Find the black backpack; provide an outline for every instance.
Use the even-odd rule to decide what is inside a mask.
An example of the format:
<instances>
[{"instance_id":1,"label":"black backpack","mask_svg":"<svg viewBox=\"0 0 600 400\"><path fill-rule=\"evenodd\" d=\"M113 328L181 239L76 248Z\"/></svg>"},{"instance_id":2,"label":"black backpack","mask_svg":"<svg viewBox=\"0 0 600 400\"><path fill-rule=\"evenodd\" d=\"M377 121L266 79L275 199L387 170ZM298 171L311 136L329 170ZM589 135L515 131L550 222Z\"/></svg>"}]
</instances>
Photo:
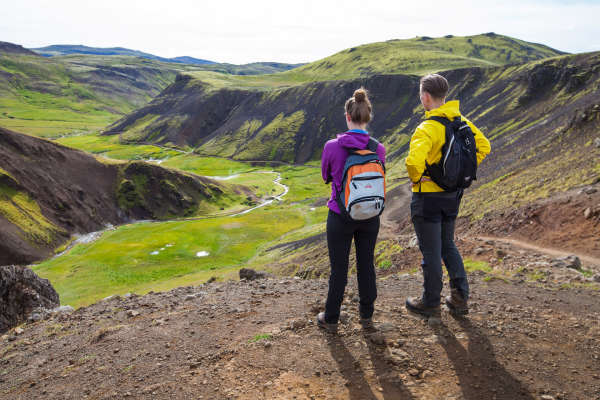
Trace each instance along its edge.
<instances>
[{"instance_id":1,"label":"black backpack","mask_svg":"<svg viewBox=\"0 0 600 400\"><path fill-rule=\"evenodd\" d=\"M467 123L461 120L460 116L451 121L447 118L434 116L427 119L437 121L445 126L445 143L442 148L442 157L438 163L432 165L426 164L426 169L425 174L429 176L435 183L447 192L451 192L469 187L474 179L476 181L477 165L477 159L476 155L477 151L473 132Z\"/></svg>"}]
</instances>

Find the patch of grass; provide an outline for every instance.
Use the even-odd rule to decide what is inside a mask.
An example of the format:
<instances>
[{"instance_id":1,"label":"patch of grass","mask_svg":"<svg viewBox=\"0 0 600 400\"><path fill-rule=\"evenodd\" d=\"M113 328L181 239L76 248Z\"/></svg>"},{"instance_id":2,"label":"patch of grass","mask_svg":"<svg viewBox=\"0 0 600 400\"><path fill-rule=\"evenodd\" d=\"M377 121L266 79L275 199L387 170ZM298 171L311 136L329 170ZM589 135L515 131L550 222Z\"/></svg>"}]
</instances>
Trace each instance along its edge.
<instances>
[{"instance_id":1,"label":"patch of grass","mask_svg":"<svg viewBox=\"0 0 600 400\"><path fill-rule=\"evenodd\" d=\"M62 303L78 307L92 303L109 295L131 292L144 293L153 290L166 290L180 286L202 283L212 276L220 276L238 269L254 255L260 246L303 226L305 220L299 212L280 209L273 207L266 207L251 213L240 216L200 220L157 223L141 223L123 226L105 233L97 242L78 245L61 257L45 261L33 267L37 274L50 280L60 295ZM197 253L204 251L210 254L205 257L198 257ZM229 229L222 228L229 225Z\"/></svg>"},{"instance_id":2,"label":"patch of grass","mask_svg":"<svg viewBox=\"0 0 600 400\"><path fill-rule=\"evenodd\" d=\"M26 193L17 190L4 184L0 183L0 214L10 222L18 227L22 230L28 241L38 244L45 245L53 243L59 233L64 233L61 229L55 226L43 215L37 202Z\"/></svg>"},{"instance_id":3,"label":"patch of grass","mask_svg":"<svg viewBox=\"0 0 600 400\"><path fill-rule=\"evenodd\" d=\"M580 271L584 277L589 278L593 277L594 275L594 271L590 270L582 269Z\"/></svg>"},{"instance_id":4,"label":"patch of grass","mask_svg":"<svg viewBox=\"0 0 600 400\"><path fill-rule=\"evenodd\" d=\"M387 240L383 241L379 241L376 245L375 252L375 264L378 268L383 270L391 268L393 264L391 259L392 255L398 254L402 252L403 248L396 242L392 240Z\"/></svg>"},{"instance_id":5,"label":"patch of grass","mask_svg":"<svg viewBox=\"0 0 600 400\"><path fill-rule=\"evenodd\" d=\"M258 334L256 335L247 342L251 343L258 342L258 341L263 340L268 340L272 339L272 335L270 334L266 334L266 333L264 334Z\"/></svg>"},{"instance_id":6,"label":"patch of grass","mask_svg":"<svg viewBox=\"0 0 600 400\"><path fill-rule=\"evenodd\" d=\"M488 273L492 272L492 269L488 263L484 261L480 261L468 259L464 259L464 265L467 272L482 271L486 273Z\"/></svg>"},{"instance_id":7,"label":"patch of grass","mask_svg":"<svg viewBox=\"0 0 600 400\"><path fill-rule=\"evenodd\" d=\"M542 271L534 271L532 272L527 274L528 279L532 281L540 281L546 278L548 276Z\"/></svg>"}]
</instances>

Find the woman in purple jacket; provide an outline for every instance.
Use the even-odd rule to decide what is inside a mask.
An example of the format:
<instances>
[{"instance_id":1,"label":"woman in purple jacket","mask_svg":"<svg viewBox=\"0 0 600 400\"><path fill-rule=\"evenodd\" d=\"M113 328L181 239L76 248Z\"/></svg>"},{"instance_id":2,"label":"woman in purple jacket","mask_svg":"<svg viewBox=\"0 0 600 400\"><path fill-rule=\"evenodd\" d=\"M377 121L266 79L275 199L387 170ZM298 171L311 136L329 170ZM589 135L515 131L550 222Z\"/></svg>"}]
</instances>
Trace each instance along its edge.
<instances>
[{"instance_id":1,"label":"woman in purple jacket","mask_svg":"<svg viewBox=\"0 0 600 400\"><path fill-rule=\"evenodd\" d=\"M360 303L359 309L362 326L370 325L374 307L374 303L377 296L375 271L373 262L375 245L380 225L379 217L359 222L349 222L340 215L340 210L336 201L336 196L342 185L344 165L348 154L348 149L366 149L370 137L365 127L372 117L372 107L364 88L360 88L345 102L345 113L348 130L325 144L322 156L322 177L326 183L332 183L332 193L327 205L330 209L327 220L327 238L331 268L328 294L325 311L318 314L317 321L319 326L330 331L336 331L347 280L350 248L353 238L355 242L357 265L357 273ZM385 164L385 147L378 143L377 153L380 160Z\"/></svg>"}]
</instances>

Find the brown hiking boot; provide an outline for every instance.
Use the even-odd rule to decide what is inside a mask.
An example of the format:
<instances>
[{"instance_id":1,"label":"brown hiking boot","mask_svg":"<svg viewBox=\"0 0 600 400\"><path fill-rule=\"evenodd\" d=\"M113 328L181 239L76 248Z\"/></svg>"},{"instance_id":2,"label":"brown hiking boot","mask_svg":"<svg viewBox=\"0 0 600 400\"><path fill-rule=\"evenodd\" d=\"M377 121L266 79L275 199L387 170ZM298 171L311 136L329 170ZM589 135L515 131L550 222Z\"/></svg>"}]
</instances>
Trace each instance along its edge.
<instances>
[{"instance_id":1,"label":"brown hiking boot","mask_svg":"<svg viewBox=\"0 0 600 400\"><path fill-rule=\"evenodd\" d=\"M428 317L436 316L440 317L440 306L428 307L426 306L421 298L408 297L406 301L406 307L408 311L422 315Z\"/></svg>"},{"instance_id":2,"label":"brown hiking boot","mask_svg":"<svg viewBox=\"0 0 600 400\"><path fill-rule=\"evenodd\" d=\"M464 315L469 313L467 301L457 289L453 288L451 290L451 295L445 298L445 302L447 306L451 313L458 315Z\"/></svg>"},{"instance_id":3,"label":"brown hiking boot","mask_svg":"<svg viewBox=\"0 0 600 400\"><path fill-rule=\"evenodd\" d=\"M329 332L333 333L337 332L338 327L338 323L327 323L325 320L325 314L324 312L320 312L317 316L317 326Z\"/></svg>"}]
</instances>

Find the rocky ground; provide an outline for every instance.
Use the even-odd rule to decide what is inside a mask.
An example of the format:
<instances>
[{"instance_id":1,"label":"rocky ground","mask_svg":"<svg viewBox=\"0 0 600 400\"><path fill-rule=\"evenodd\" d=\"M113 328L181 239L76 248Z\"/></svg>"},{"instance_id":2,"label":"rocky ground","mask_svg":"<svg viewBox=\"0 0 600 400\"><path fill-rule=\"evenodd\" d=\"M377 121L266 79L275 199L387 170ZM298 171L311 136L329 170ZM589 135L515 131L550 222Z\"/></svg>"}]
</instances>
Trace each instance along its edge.
<instances>
[{"instance_id":1,"label":"rocky ground","mask_svg":"<svg viewBox=\"0 0 600 400\"><path fill-rule=\"evenodd\" d=\"M379 291L374 330L364 330L358 323L356 281L350 280L344 305L344 320L337 334L324 333L314 323L317 311L322 310L327 288L326 279L309 280L269 277L263 279L208 283L195 287L182 287L169 292L111 298L70 313L55 313L46 320L25 324L0 337L0 394L3 398L100 399L142 398L223 399L545 399L600 399L600 286L587 271L597 267L584 262L579 272L574 258L560 260L507 243L483 240L459 242L464 253L492 261L490 269L470 272L472 290L471 313L464 319L454 319L444 309L441 320L425 320L408 314L404 307L405 296L420 294L421 274L392 270L379 271L378 284ZM416 249L409 246L404 252L406 259L394 258L396 263L418 260Z\"/></svg>"}]
</instances>

